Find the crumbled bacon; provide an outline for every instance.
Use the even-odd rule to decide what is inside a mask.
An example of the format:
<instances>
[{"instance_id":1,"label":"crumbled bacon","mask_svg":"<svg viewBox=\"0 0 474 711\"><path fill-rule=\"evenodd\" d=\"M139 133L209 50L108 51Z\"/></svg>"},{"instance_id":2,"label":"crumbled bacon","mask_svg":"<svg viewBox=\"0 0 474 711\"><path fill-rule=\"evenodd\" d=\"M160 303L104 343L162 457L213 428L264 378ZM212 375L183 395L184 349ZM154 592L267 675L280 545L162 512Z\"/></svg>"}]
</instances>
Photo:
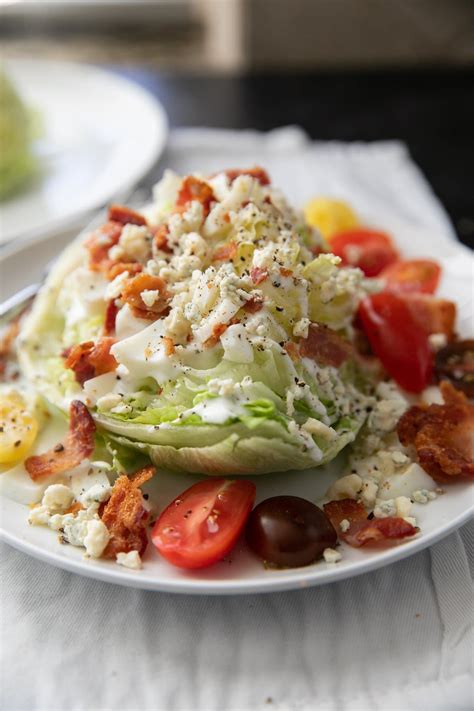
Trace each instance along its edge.
<instances>
[{"instance_id":1,"label":"crumbled bacon","mask_svg":"<svg viewBox=\"0 0 474 711\"><path fill-rule=\"evenodd\" d=\"M109 221L91 233L85 242L85 246L89 253L89 268L93 271L107 272L112 263L108 256L109 249L118 243L122 231L123 225L118 222Z\"/></svg>"},{"instance_id":2,"label":"crumbled bacon","mask_svg":"<svg viewBox=\"0 0 474 711\"><path fill-rule=\"evenodd\" d=\"M472 457L472 442L474 438L474 407L462 392L458 391L449 382L443 381L440 386L444 401L444 405L434 404L427 406L413 406L402 416L398 424L398 433L401 443L406 446L413 445L423 469L438 482L447 483L460 478L474 478L474 465Z\"/></svg>"},{"instance_id":3,"label":"crumbled bacon","mask_svg":"<svg viewBox=\"0 0 474 711\"><path fill-rule=\"evenodd\" d=\"M335 500L324 505L324 511L341 539L345 540L348 544L354 547L360 547L368 545L388 545L395 543L404 538L411 537L417 533L418 529L402 518L398 517L375 518L367 519L367 512L362 504L351 499ZM346 531L341 531L340 525L343 520L347 520L350 525Z\"/></svg>"},{"instance_id":4,"label":"crumbled bacon","mask_svg":"<svg viewBox=\"0 0 474 711\"><path fill-rule=\"evenodd\" d=\"M291 341L288 341L283 344L283 347L286 352L289 356L294 362L298 362L300 359L299 349L295 343Z\"/></svg>"},{"instance_id":5,"label":"crumbled bacon","mask_svg":"<svg viewBox=\"0 0 474 711\"><path fill-rule=\"evenodd\" d=\"M293 271L289 269L281 267L279 271L280 271L280 274L284 277L289 277L293 275Z\"/></svg>"},{"instance_id":6,"label":"crumbled bacon","mask_svg":"<svg viewBox=\"0 0 474 711\"><path fill-rule=\"evenodd\" d=\"M172 249L169 247L168 242L169 230L167 225L164 224L152 229L153 241L154 246L156 250L160 250L167 253L172 253Z\"/></svg>"},{"instance_id":7,"label":"crumbled bacon","mask_svg":"<svg viewBox=\"0 0 474 711\"><path fill-rule=\"evenodd\" d=\"M175 352L175 345L173 341L168 335L163 338L163 342L166 356L172 356Z\"/></svg>"},{"instance_id":8,"label":"crumbled bacon","mask_svg":"<svg viewBox=\"0 0 474 711\"><path fill-rule=\"evenodd\" d=\"M134 275L142 272L143 267L140 263L134 262L110 262L110 266L107 271L107 278L111 281L119 275L125 272L129 272L129 275Z\"/></svg>"},{"instance_id":9,"label":"crumbled bacon","mask_svg":"<svg viewBox=\"0 0 474 711\"><path fill-rule=\"evenodd\" d=\"M109 208L108 213L108 220L120 223L123 225L132 224L139 226L143 226L147 224L146 220L143 215L126 206L116 204L112 204Z\"/></svg>"},{"instance_id":10,"label":"crumbled bacon","mask_svg":"<svg viewBox=\"0 0 474 711\"><path fill-rule=\"evenodd\" d=\"M45 476L51 476L64 473L79 465L83 460L91 456L94 450L95 442L94 438L96 426L86 406L81 401L73 400L70 406L70 415L69 430L63 442L58 444L52 449L41 455L32 456L26 459L25 467L32 479L36 480Z\"/></svg>"},{"instance_id":11,"label":"crumbled bacon","mask_svg":"<svg viewBox=\"0 0 474 711\"><path fill-rule=\"evenodd\" d=\"M262 167L257 166L247 169L234 169L226 170L225 173L228 178L232 182L238 177L242 175L246 175L251 177L257 180L262 186L269 185L271 181L267 173Z\"/></svg>"},{"instance_id":12,"label":"crumbled bacon","mask_svg":"<svg viewBox=\"0 0 474 711\"><path fill-rule=\"evenodd\" d=\"M203 344L206 349L213 347L217 344L220 338L223 334L234 321L230 323L221 323L217 324L213 327L212 334Z\"/></svg>"},{"instance_id":13,"label":"crumbled bacon","mask_svg":"<svg viewBox=\"0 0 474 711\"><path fill-rule=\"evenodd\" d=\"M262 309L264 302L263 297L256 296L252 296L251 298L247 300L243 306L244 311L251 313L256 313Z\"/></svg>"},{"instance_id":14,"label":"crumbled bacon","mask_svg":"<svg viewBox=\"0 0 474 711\"><path fill-rule=\"evenodd\" d=\"M64 364L65 368L73 370L77 382L83 387L85 381L97 376L114 370L117 366L117 362L114 357L110 352L111 347L115 343L115 339L109 336L104 336L95 343L90 341L75 345L71 348L66 350L63 355L66 359Z\"/></svg>"},{"instance_id":15,"label":"crumbled bacon","mask_svg":"<svg viewBox=\"0 0 474 711\"><path fill-rule=\"evenodd\" d=\"M177 198L176 205L178 212L184 212L188 207L191 202L196 201L202 204L203 209L203 213L205 217L209 214L211 202L215 201L215 197L211 188L208 184L193 176L187 176L183 181Z\"/></svg>"},{"instance_id":16,"label":"crumbled bacon","mask_svg":"<svg viewBox=\"0 0 474 711\"><path fill-rule=\"evenodd\" d=\"M258 285L264 281L268 278L268 270L264 268L256 267L252 267L250 271L250 275L252 280L254 284Z\"/></svg>"},{"instance_id":17,"label":"crumbled bacon","mask_svg":"<svg viewBox=\"0 0 474 711\"><path fill-rule=\"evenodd\" d=\"M218 247L214 252L213 257L213 261L220 261L233 260L236 256L238 248L236 242L229 242Z\"/></svg>"},{"instance_id":18,"label":"crumbled bacon","mask_svg":"<svg viewBox=\"0 0 474 711\"><path fill-rule=\"evenodd\" d=\"M415 293L399 294L399 296L405 303L418 327L428 335L439 333L443 333L449 341L453 339L455 334L456 310L456 305L451 301L444 299L437 298L429 294Z\"/></svg>"},{"instance_id":19,"label":"crumbled bacon","mask_svg":"<svg viewBox=\"0 0 474 711\"><path fill-rule=\"evenodd\" d=\"M323 365L339 367L352 356L353 349L350 343L345 340L337 333L325 325L315 323L311 323L309 327L308 337L300 341L300 350L301 356L311 358Z\"/></svg>"},{"instance_id":20,"label":"crumbled bacon","mask_svg":"<svg viewBox=\"0 0 474 711\"><path fill-rule=\"evenodd\" d=\"M116 323L116 319L118 312L118 308L115 299L113 299L108 302L106 309L104 324L103 332L105 336L111 336L115 333Z\"/></svg>"},{"instance_id":21,"label":"crumbled bacon","mask_svg":"<svg viewBox=\"0 0 474 711\"><path fill-rule=\"evenodd\" d=\"M141 556L147 547L148 539L146 529L148 513L144 505L142 492L139 487L153 477L155 471L155 467L146 467L131 477L123 475L116 480L113 487L111 497L105 505L101 514L101 518L109 531L110 539L103 556L109 558L115 558L118 553L123 552L137 551Z\"/></svg>"},{"instance_id":22,"label":"crumbled bacon","mask_svg":"<svg viewBox=\"0 0 474 711\"><path fill-rule=\"evenodd\" d=\"M169 306L170 295L167 291L165 281L159 277L148 274L141 273L127 281L121 295L121 299L130 306L134 314L139 318L150 320L156 320L166 312ZM143 291L159 291L158 297L151 306L147 306L143 300L141 295Z\"/></svg>"}]
</instances>

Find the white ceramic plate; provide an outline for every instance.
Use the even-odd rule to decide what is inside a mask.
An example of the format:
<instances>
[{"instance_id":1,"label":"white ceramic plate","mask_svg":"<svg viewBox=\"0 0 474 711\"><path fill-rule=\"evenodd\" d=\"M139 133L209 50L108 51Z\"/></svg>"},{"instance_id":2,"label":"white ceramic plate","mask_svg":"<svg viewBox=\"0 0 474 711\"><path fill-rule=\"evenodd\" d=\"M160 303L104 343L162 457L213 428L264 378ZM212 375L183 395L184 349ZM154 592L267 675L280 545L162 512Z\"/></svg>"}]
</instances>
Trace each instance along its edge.
<instances>
[{"instance_id":1,"label":"white ceramic plate","mask_svg":"<svg viewBox=\"0 0 474 711\"><path fill-rule=\"evenodd\" d=\"M0 242L37 238L59 229L113 199L121 199L154 164L164 148L168 127L166 115L160 103L139 86L114 74L88 65L38 60L12 60L5 63L7 72L28 106L39 115L40 135L33 146L40 162L40 175L27 189L0 204Z\"/></svg>"},{"instance_id":2,"label":"white ceramic plate","mask_svg":"<svg viewBox=\"0 0 474 711\"><path fill-rule=\"evenodd\" d=\"M446 486L446 493L426 506L414 504L414 512L422 532L413 540L386 550L358 550L342 544L343 560L335 566L320 562L308 567L281 571L266 570L241 542L228 559L204 571L186 572L173 567L162 560L150 544L144 558L144 568L140 571L130 571L108 561L85 560L81 549L60 545L54 532L46 528L29 526L27 522L28 508L0 495L0 534L6 542L43 561L83 575L119 584L147 589L184 593L211 594L227 594L260 592L299 588L339 580L370 571L406 557L433 543L461 525L474 513L473 487L465 482ZM397 242L406 255L436 254L445 267L440 293L456 300L459 306L461 335L471 335L473 319L472 282L474 261L469 250L449 240L436 238L431 233L403 228L394 232ZM328 467L311 471L270 475L255 478L259 500L278 494L298 495L313 500L318 500L341 471L340 459ZM2 271L8 278L7 296L41 273L41 269L58 247L57 241L51 239L8 251L0 265ZM160 510L174 497L201 477L160 473L145 487Z\"/></svg>"}]
</instances>

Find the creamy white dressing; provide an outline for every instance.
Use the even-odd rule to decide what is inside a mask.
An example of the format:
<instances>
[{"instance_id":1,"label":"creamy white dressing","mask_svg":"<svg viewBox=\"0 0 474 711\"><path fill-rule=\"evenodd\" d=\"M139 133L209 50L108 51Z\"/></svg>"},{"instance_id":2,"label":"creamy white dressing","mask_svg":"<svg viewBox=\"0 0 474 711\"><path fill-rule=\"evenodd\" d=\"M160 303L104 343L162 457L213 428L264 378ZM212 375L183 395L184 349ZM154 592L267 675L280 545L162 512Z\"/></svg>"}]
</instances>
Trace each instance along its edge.
<instances>
[{"instance_id":1,"label":"creamy white dressing","mask_svg":"<svg viewBox=\"0 0 474 711\"><path fill-rule=\"evenodd\" d=\"M158 321L153 323L138 333L117 343L112 347L111 352L119 363L124 365L136 380L153 377L159 385L175 379L186 370L176 356L171 356L166 355L162 337L164 329L163 322Z\"/></svg>"},{"instance_id":2,"label":"creamy white dressing","mask_svg":"<svg viewBox=\"0 0 474 711\"><path fill-rule=\"evenodd\" d=\"M117 312L115 328L117 339L121 341L138 333L148 327L150 322L146 320L138 318L134 315L127 303L126 304Z\"/></svg>"},{"instance_id":3,"label":"creamy white dressing","mask_svg":"<svg viewBox=\"0 0 474 711\"><path fill-rule=\"evenodd\" d=\"M244 407L239 403L232 399L227 397L218 397L203 401L191 409L183 413L183 418L192 414L196 414L200 416L203 422L211 424L225 424L231 418L236 418L248 414Z\"/></svg>"},{"instance_id":4,"label":"creamy white dressing","mask_svg":"<svg viewBox=\"0 0 474 711\"><path fill-rule=\"evenodd\" d=\"M103 312L106 288L108 283L100 273L91 271L85 267L78 267L69 276L58 296L58 306L64 315L67 327L73 326Z\"/></svg>"}]
</instances>

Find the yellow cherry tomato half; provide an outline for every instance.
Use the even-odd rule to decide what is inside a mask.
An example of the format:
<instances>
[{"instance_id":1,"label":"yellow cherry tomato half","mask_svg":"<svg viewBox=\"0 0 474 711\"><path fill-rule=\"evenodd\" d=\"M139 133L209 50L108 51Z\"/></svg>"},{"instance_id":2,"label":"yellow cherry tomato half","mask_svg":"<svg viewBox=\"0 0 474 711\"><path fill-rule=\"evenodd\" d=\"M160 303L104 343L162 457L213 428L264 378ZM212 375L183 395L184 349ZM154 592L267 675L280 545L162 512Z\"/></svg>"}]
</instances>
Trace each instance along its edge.
<instances>
[{"instance_id":1,"label":"yellow cherry tomato half","mask_svg":"<svg viewBox=\"0 0 474 711\"><path fill-rule=\"evenodd\" d=\"M326 239L330 238L333 234L351 229L359 224L357 216L349 204L345 202L335 199L326 197L318 197L309 201L304 208L304 212L307 223L313 227L317 228Z\"/></svg>"},{"instance_id":2,"label":"yellow cherry tomato half","mask_svg":"<svg viewBox=\"0 0 474 711\"><path fill-rule=\"evenodd\" d=\"M38 423L36 417L30 412L24 399L16 390L0 394L0 464L13 464L22 460L27 454L34 442L38 431Z\"/></svg>"}]
</instances>

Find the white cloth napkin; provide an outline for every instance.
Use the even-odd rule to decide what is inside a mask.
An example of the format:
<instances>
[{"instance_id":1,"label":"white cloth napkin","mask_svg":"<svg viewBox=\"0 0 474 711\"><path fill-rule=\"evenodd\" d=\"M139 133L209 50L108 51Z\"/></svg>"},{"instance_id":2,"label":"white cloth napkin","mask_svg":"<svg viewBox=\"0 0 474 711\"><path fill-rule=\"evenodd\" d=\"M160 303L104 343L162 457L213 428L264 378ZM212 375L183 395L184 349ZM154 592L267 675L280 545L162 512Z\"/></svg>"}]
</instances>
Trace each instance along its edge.
<instances>
[{"instance_id":1,"label":"white cloth napkin","mask_svg":"<svg viewBox=\"0 0 474 711\"><path fill-rule=\"evenodd\" d=\"M7 546L2 546L1 706L6 711L113 711L207 711L391 709L430 709L434 711L471 708L474 700L472 658L472 563L474 559L474 528L472 522L436 545L405 560L355 579L311 589L247 597L192 597L132 590L76 576L33 560ZM311 143L299 128L286 128L266 134L195 129L174 131L163 164L183 172L262 163L298 204L317 192L348 197L368 221L387 226L392 222L420 226L444 235L447 242L454 237L449 220L402 143L367 144Z\"/></svg>"}]
</instances>

